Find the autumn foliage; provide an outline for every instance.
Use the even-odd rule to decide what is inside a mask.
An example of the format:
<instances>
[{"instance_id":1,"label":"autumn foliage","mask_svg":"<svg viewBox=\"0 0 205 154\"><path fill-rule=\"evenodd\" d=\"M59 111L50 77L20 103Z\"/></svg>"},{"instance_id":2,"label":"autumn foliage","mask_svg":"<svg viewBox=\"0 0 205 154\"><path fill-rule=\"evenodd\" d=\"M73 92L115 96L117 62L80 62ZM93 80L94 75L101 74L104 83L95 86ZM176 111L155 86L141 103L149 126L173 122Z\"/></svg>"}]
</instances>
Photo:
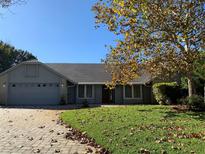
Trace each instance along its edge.
<instances>
[{"instance_id":1,"label":"autumn foliage","mask_svg":"<svg viewBox=\"0 0 205 154\"><path fill-rule=\"evenodd\" d=\"M204 43L205 39L205 0L192 0L188 1L182 0L181 1L175 0L99 0L93 7L93 11L95 12L97 25L103 24L107 25L108 29L116 34L119 38L117 41L116 47L111 47L110 52L106 57L105 62L109 68L108 70L112 75L113 79L111 85L119 84L123 84L134 79L140 75L140 70L145 69L150 72L153 78L157 77L164 78L169 78L176 74L180 74L187 77L189 82L189 95L194 94L194 86L192 80L192 76L195 69L193 64L197 60L201 59L201 53L205 47Z\"/></svg>"}]
</instances>

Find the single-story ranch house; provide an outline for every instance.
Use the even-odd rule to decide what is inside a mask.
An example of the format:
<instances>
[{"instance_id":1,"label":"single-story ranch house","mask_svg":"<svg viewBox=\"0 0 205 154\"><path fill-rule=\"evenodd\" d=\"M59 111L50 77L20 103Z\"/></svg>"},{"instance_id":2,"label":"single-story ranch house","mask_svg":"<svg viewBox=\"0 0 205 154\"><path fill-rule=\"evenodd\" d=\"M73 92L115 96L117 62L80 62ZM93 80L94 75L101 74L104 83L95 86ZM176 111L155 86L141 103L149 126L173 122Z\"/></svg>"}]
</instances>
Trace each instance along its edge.
<instances>
[{"instance_id":1,"label":"single-story ranch house","mask_svg":"<svg viewBox=\"0 0 205 154\"><path fill-rule=\"evenodd\" d=\"M105 84L112 79L111 78L110 74L106 72L103 64L48 64L42 63L38 61L26 61L11 68L0 74L0 105L18 106L19 105L33 106L48 105L57 105L63 102L67 104L81 104L86 102L89 104L107 104L111 103L115 104L147 104L153 102L152 89L150 85L150 79L149 75L144 74L139 78L129 84L125 86L119 85L112 91L106 88Z\"/></svg>"}]
</instances>

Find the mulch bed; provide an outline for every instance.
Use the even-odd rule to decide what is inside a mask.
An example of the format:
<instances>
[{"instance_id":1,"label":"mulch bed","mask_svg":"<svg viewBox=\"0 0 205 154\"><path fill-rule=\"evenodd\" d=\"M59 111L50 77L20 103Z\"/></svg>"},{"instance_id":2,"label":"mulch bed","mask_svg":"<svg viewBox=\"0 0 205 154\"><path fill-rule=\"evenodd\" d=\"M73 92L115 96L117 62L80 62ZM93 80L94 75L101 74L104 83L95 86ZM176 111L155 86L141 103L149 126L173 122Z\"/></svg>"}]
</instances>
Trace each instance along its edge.
<instances>
[{"instance_id":1,"label":"mulch bed","mask_svg":"<svg viewBox=\"0 0 205 154\"><path fill-rule=\"evenodd\" d=\"M190 111L190 107L186 105L175 105L177 106L173 106L173 110L177 112L182 112L182 113Z\"/></svg>"},{"instance_id":2,"label":"mulch bed","mask_svg":"<svg viewBox=\"0 0 205 154\"><path fill-rule=\"evenodd\" d=\"M173 106L173 110L176 112L181 113L179 112L183 113L191 111L196 112L204 112L205 110L205 108L196 108L186 105L175 105L177 106Z\"/></svg>"}]
</instances>

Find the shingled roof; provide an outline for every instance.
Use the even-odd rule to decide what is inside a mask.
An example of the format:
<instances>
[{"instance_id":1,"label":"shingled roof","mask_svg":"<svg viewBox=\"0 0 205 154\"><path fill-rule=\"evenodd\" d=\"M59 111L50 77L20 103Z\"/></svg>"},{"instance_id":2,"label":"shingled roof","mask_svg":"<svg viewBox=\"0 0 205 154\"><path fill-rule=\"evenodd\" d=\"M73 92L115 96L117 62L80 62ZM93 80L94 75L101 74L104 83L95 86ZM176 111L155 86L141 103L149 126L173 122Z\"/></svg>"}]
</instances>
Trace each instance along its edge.
<instances>
[{"instance_id":1,"label":"shingled roof","mask_svg":"<svg viewBox=\"0 0 205 154\"><path fill-rule=\"evenodd\" d=\"M52 69L66 77L71 80L77 83L106 83L107 81L111 81L111 76L110 74L106 72L104 64L71 64L67 63L63 64L53 63L54 64L49 63L45 64ZM150 75L147 73L143 73L143 75L137 79L132 82L144 84L150 81Z\"/></svg>"}]
</instances>

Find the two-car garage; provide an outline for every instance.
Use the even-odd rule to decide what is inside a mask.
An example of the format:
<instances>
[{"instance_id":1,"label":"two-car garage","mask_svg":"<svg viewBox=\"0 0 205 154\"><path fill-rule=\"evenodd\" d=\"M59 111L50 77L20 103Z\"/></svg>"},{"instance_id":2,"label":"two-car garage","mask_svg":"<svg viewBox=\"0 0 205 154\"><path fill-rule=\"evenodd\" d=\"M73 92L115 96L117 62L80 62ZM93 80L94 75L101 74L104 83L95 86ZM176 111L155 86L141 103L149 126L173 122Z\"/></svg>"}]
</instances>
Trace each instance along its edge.
<instances>
[{"instance_id":1,"label":"two-car garage","mask_svg":"<svg viewBox=\"0 0 205 154\"><path fill-rule=\"evenodd\" d=\"M60 92L59 83L11 83L9 84L8 93L9 93L8 98L8 104L6 105L15 105L13 106L20 105L33 106L33 105L37 106L44 105L55 105L59 104L60 100Z\"/></svg>"},{"instance_id":2,"label":"two-car garage","mask_svg":"<svg viewBox=\"0 0 205 154\"><path fill-rule=\"evenodd\" d=\"M62 86L62 82L66 84L67 79L45 65L39 62L35 61L30 61L32 62L25 62L18 65L0 74L0 105L17 106L30 106L55 105L59 105L60 102L62 98L65 98L65 101L67 96L66 85Z\"/></svg>"}]
</instances>

